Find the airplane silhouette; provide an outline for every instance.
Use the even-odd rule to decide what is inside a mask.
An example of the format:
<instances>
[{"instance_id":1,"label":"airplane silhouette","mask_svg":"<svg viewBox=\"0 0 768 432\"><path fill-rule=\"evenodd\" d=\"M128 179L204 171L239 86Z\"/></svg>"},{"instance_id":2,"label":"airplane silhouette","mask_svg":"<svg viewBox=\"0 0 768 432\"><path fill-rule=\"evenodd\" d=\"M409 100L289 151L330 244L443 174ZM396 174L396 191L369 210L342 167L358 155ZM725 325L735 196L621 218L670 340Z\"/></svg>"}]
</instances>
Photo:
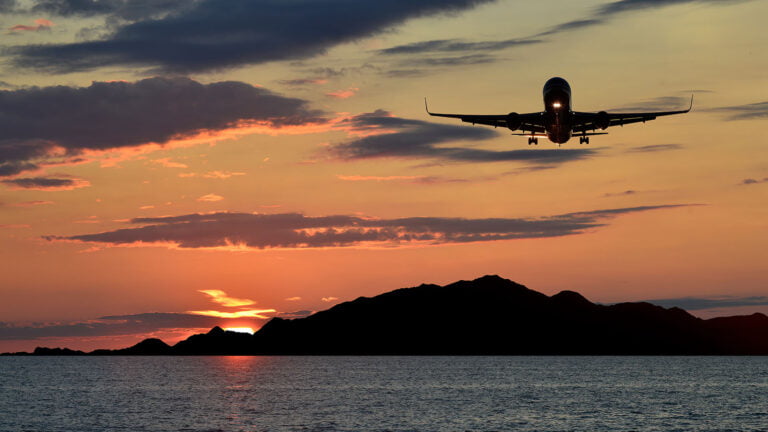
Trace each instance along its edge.
<instances>
[{"instance_id":1,"label":"airplane silhouette","mask_svg":"<svg viewBox=\"0 0 768 432\"><path fill-rule=\"evenodd\" d=\"M545 111L540 112L520 114L513 112L507 114L491 115L451 114L429 112L425 97L425 108L429 115L442 117L457 118L469 123L487 125L497 127L506 127L513 131L518 130L522 132L513 135L528 136L528 144L538 144L538 137L546 137L551 141L559 145L566 142L574 135L579 135L580 144L589 144L589 136L596 135L604 135L608 132L595 132L599 129L603 130L613 126L622 126L626 124L650 121L662 116L686 113L691 110L693 103L693 94L691 98L691 103L687 110L657 112L631 113L581 112L571 110L571 88L565 79L558 77L553 77L546 82L543 89L543 96Z\"/></svg>"}]
</instances>

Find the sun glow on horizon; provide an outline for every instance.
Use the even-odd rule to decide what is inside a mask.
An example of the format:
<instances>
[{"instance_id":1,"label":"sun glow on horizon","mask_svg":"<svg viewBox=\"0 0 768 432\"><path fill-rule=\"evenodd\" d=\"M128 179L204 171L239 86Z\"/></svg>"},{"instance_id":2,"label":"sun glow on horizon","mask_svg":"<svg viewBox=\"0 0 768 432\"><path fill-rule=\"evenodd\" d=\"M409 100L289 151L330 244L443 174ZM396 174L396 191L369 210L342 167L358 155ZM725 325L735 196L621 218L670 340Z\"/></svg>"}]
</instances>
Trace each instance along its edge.
<instances>
[{"instance_id":1,"label":"sun glow on horizon","mask_svg":"<svg viewBox=\"0 0 768 432\"><path fill-rule=\"evenodd\" d=\"M252 334L256 332L251 328L249 327L228 327L223 329L226 331L230 331L240 333L247 333Z\"/></svg>"}]
</instances>

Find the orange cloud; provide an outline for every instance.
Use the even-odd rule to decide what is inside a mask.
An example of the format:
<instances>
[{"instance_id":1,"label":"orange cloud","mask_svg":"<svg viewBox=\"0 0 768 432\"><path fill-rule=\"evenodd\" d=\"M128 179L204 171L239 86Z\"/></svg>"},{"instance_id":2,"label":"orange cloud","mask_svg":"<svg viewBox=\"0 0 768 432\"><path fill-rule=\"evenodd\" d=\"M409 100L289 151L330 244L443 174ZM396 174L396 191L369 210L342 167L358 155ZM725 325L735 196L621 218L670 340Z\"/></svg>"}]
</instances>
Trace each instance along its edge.
<instances>
[{"instance_id":1,"label":"orange cloud","mask_svg":"<svg viewBox=\"0 0 768 432\"><path fill-rule=\"evenodd\" d=\"M326 96L333 98L340 99L346 99L354 96L359 89L360 88L351 87L345 90L340 90L333 92L326 93Z\"/></svg>"},{"instance_id":2,"label":"orange cloud","mask_svg":"<svg viewBox=\"0 0 768 432\"><path fill-rule=\"evenodd\" d=\"M287 298L284 300L289 301L298 301L302 299L301 297L296 296L294 297Z\"/></svg>"},{"instance_id":3,"label":"orange cloud","mask_svg":"<svg viewBox=\"0 0 768 432\"><path fill-rule=\"evenodd\" d=\"M164 167L171 168L187 168L189 167L185 164L171 161L170 158L162 158L158 159L152 160L153 163L158 164Z\"/></svg>"},{"instance_id":4,"label":"orange cloud","mask_svg":"<svg viewBox=\"0 0 768 432\"><path fill-rule=\"evenodd\" d=\"M323 297L321 300L324 302L331 302L339 299L336 297Z\"/></svg>"},{"instance_id":5,"label":"orange cloud","mask_svg":"<svg viewBox=\"0 0 768 432\"><path fill-rule=\"evenodd\" d=\"M224 199L224 197L214 194L210 193L212 194L207 194L198 198L197 201L200 202L213 202L220 201Z\"/></svg>"},{"instance_id":6,"label":"orange cloud","mask_svg":"<svg viewBox=\"0 0 768 432\"><path fill-rule=\"evenodd\" d=\"M251 305L257 303L253 300L247 299L240 299L227 296L225 292L221 290L200 290L198 291L211 297L211 300L226 307L233 307L246 306Z\"/></svg>"},{"instance_id":7,"label":"orange cloud","mask_svg":"<svg viewBox=\"0 0 768 432\"><path fill-rule=\"evenodd\" d=\"M379 181L377 182L386 181L414 181L426 178L424 176L372 176L352 175L348 176L344 175L335 176L341 180L348 181Z\"/></svg>"},{"instance_id":8,"label":"orange cloud","mask_svg":"<svg viewBox=\"0 0 768 432\"><path fill-rule=\"evenodd\" d=\"M33 22L37 25L32 26L19 24L9 28L8 33L14 33L30 31L40 31L49 30L55 24L51 21L46 19L37 19Z\"/></svg>"},{"instance_id":9,"label":"orange cloud","mask_svg":"<svg viewBox=\"0 0 768 432\"><path fill-rule=\"evenodd\" d=\"M267 319L271 317L263 315L262 314L268 313L276 313L276 309L255 309L253 310L245 310L233 312L224 312L211 310L201 311L188 311L187 313L198 315L210 316L215 317L231 319L236 318L254 318Z\"/></svg>"}]
</instances>

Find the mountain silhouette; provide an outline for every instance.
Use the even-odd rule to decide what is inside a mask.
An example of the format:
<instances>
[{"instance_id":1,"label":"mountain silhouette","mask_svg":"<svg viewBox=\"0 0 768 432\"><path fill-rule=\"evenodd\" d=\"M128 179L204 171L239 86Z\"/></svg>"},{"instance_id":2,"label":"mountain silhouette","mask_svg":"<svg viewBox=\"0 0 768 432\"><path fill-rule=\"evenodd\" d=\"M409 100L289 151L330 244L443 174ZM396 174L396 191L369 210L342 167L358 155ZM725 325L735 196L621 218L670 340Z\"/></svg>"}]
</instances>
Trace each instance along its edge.
<instances>
[{"instance_id":1,"label":"mountain silhouette","mask_svg":"<svg viewBox=\"0 0 768 432\"><path fill-rule=\"evenodd\" d=\"M273 318L253 335L228 331L215 327L208 333L195 335L171 347L157 339L148 339L132 347L119 350L96 350L91 355L374 355L711 355L768 355L768 317L762 314L701 320L678 308L668 309L645 302L596 305L574 291L564 291L550 297L498 276L485 276L472 281L461 281L444 286L430 285L399 289L373 297L361 297L303 318L293 319ZM39 347L33 354L54 355L81 353Z\"/></svg>"}]
</instances>

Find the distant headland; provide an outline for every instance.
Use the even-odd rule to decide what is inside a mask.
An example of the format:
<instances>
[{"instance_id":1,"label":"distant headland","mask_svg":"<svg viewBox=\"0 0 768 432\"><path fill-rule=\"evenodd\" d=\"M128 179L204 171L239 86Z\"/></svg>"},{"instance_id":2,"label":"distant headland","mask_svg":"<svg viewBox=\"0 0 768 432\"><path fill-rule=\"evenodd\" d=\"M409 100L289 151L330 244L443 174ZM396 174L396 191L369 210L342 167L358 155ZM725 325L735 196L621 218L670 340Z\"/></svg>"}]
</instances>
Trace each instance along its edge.
<instances>
[{"instance_id":1,"label":"distant headland","mask_svg":"<svg viewBox=\"0 0 768 432\"><path fill-rule=\"evenodd\" d=\"M158 339L148 339L128 348L113 350L77 351L64 348L36 348L33 353L7 353L3 355L358 355L768 355L768 316L758 313L753 315L700 319L679 308L668 309L645 302L601 305L591 302L576 292L564 291L550 297L498 276L485 276L472 281L460 281L445 286L429 285L399 289L370 298L362 297L300 319L273 318L254 334L238 333L215 328L205 334L198 334L171 346Z\"/></svg>"}]
</instances>

